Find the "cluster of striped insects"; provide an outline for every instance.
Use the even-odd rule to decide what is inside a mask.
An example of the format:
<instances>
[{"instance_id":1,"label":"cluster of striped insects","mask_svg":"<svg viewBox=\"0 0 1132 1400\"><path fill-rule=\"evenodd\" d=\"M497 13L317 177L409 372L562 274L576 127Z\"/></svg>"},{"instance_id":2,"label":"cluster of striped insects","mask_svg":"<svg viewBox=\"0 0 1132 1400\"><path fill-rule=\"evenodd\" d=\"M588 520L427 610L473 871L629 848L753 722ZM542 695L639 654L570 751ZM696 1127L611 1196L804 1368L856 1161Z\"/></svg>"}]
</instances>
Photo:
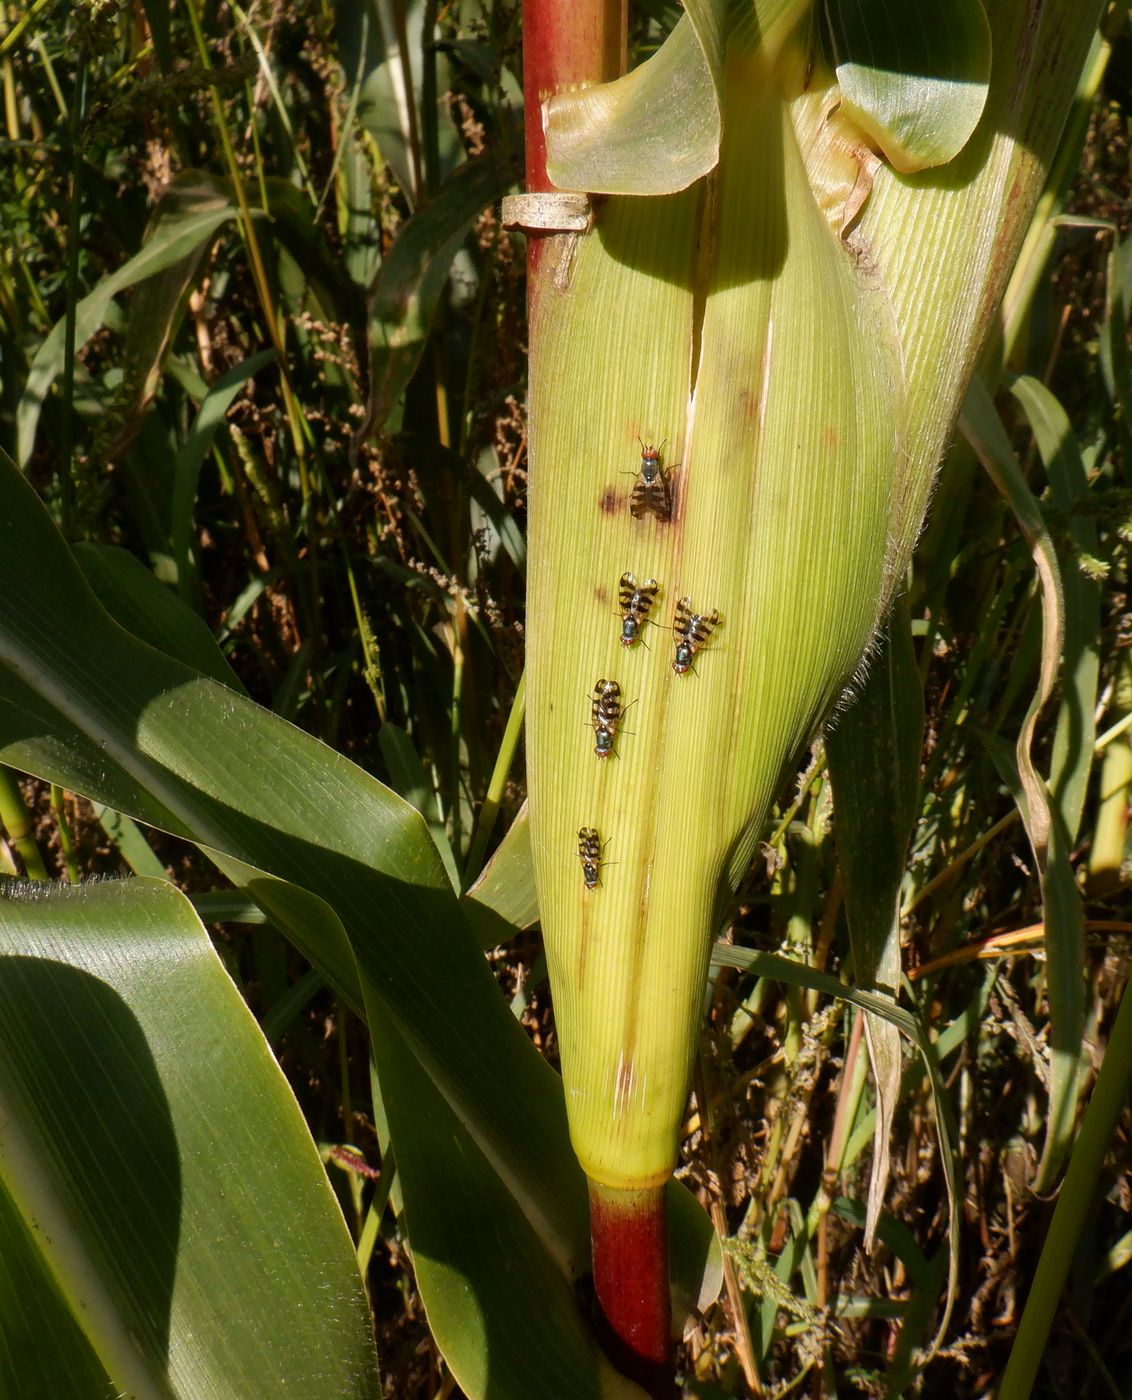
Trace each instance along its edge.
<instances>
[{"instance_id":1,"label":"cluster of striped insects","mask_svg":"<svg viewBox=\"0 0 1132 1400\"><path fill-rule=\"evenodd\" d=\"M660 463L662 448L641 443L641 463L629 499L630 512L636 520L649 513L665 523L672 518L672 495L669 473ZM694 669L693 662L698 651L707 644L720 620L719 610L696 612L691 597L681 596L676 603L672 626L675 650L671 665L678 676ZM628 649L643 641L642 632L662 588L655 577L639 580L628 570L619 577L620 644ZM616 735L625 710L619 681L602 677L595 684L591 698L591 723L595 736L594 753L600 760L615 754ZM597 828L585 826L578 829L578 854L586 890L597 888L604 846Z\"/></svg>"}]
</instances>

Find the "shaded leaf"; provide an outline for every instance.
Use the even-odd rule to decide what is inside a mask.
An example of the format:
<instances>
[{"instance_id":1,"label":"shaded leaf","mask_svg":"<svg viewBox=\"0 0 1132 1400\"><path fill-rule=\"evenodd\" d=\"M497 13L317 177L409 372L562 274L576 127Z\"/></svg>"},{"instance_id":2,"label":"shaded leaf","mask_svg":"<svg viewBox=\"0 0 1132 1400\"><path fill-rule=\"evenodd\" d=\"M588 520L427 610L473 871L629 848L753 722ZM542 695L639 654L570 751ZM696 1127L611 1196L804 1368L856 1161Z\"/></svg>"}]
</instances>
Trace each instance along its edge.
<instances>
[{"instance_id":1,"label":"shaded leaf","mask_svg":"<svg viewBox=\"0 0 1132 1400\"><path fill-rule=\"evenodd\" d=\"M1084 913L1069 861L1069 843L1061 813L1053 807L1047 785L1035 768L1031 752L1038 718L1056 683L1064 633L1064 605L1059 567L1052 539L1019 465L993 402L978 376L968 390L961 418L962 430L1000 493L1007 501L1030 548L1041 585L1042 607L1042 646L1040 682L1029 707L1016 746L1018 784L1024 797L1019 806L1041 878L1050 1012L1051 1079L1045 1143L1034 1190L1050 1189L1071 1141L1084 1068L1082 1050L1085 1019Z\"/></svg>"},{"instance_id":2,"label":"shaded leaf","mask_svg":"<svg viewBox=\"0 0 1132 1400\"><path fill-rule=\"evenodd\" d=\"M154 50L163 71L168 72L172 67L172 49L170 37L171 28L170 19L171 7L167 0L142 0L143 6L153 41Z\"/></svg>"},{"instance_id":3,"label":"shaded leaf","mask_svg":"<svg viewBox=\"0 0 1132 1400\"><path fill-rule=\"evenodd\" d=\"M191 288L195 285L208 247L203 241L190 248L182 257L145 278L135 289L126 326L123 360L124 383L130 396L128 402L116 411L122 414L122 427L106 450L107 459L114 461L122 456L136 436L142 420L160 385L165 356L180 329ZM189 171L178 176L173 187L178 208L212 201L225 202L218 183L204 173ZM145 238L155 237L163 220L169 219L169 193L158 206Z\"/></svg>"},{"instance_id":4,"label":"shaded leaf","mask_svg":"<svg viewBox=\"0 0 1132 1400\"><path fill-rule=\"evenodd\" d=\"M173 468L173 487L170 508L170 531L173 563L179 593L185 600L193 600L196 593L196 562L193 547L194 509L201 465L233 401L247 382L262 368L276 359L276 350L270 349L249 357L222 374L209 389L179 450Z\"/></svg>"},{"instance_id":5,"label":"shaded leaf","mask_svg":"<svg viewBox=\"0 0 1132 1400\"><path fill-rule=\"evenodd\" d=\"M211 180L187 171L173 182L154 214L143 247L118 270L101 281L76 307L75 350L81 348L100 326L114 297L123 290L193 257L223 223L236 217L236 208ZM17 412L18 464L24 467L31 455L40 414L49 389L63 368L66 334L64 319L55 324L34 356Z\"/></svg>"},{"instance_id":6,"label":"shaded leaf","mask_svg":"<svg viewBox=\"0 0 1132 1400\"><path fill-rule=\"evenodd\" d=\"M827 732L826 751L833 785L838 856L845 879L845 900L856 979L896 999L900 982L900 902L908 849L918 815L919 765L923 731L924 707L907 609L901 600L893 610L884 640L851 704ZM866 1016L865 1035L877 1089L878 1106L866 1228L866 1246L872 1246L890 1169L890 1143L901 1078L900 1034L892 1023Z\"/></svg>"},{"instance_id":7,"label":"shaded leaf","mask_svg":"<svg viewBox=\"0 0 1132 1400\"><path fill-rule=\"evenodd\" d=\"M424 22L432 11L422 0L403 0L395 9L389 0L335 0L336 30L348 97L360 124L376 143L381 160L388 163L411 206L417 203L427 179L423 164L426 128L431 124L441 169L434 174L442 178L464 159L464 148L452 122L437 122L437 112L426 110L424 56L427 48L436 65L434 98L449 87L447 58L437 49L435 27L426 36Z\"/></svg>"},{"instance_id":8,"label":"shaded leaf","mask_svg":"<svg viewBox=\"0 0 1132 1400\"><path fill-rule=\"evenodd\" d=\"M1061 570L1065 618L1061 673L1061 695L1050 767L1050 788L1070 844L1076 840L1093 762L1098 679L1101 590L1098 580L1085 575L1077 558L1068 553ZM1085 504L1089 481L1068 416L1056 397L1038 380L1026 375L1014 379L1008 386L1026 414L1049 478L1051 499L1056 509L1068 517L1068 536L1076 551L1088 558L1098 555L1096 520L1078 510Z\"/></svg>"},{"instance_id":9,"label":"shaded leaf","mask_svg":"<svg viewBox=\"0 0 1132 1400\"><path fill-rule=\"evenodd\" d=\"M108 1396L113 1393L108 1375L78 1323L36 1246L34 1235L18 1211L0 1176L0 1355L3 1359L0 1375L18 1387L18 1400L54 1400L61 1395L80 1397ZM17 1391L2 1383L3 1393L16 1399Z\"/></svg>"},{"instance_id":10,"label":"shaded leaf","mask_svg":"<svg viewBox=\"0 0 1132 1400\"><path fill-rule=\"evenodd\" d=\"M8 890L0 905L0 1103L5 1128L0 1143L0 1172L45 1261L117 1385L134 1393L182 1396L273 1391L299 1395L377 1396L380 1392L369 1312L348 1233L297 1105L255 1024L184 896L162 882L139 880L65 888Z\"/></svg>"},{"instance_id":11,"label":"shaded leaf","mask_svg":"<svg viewBox=\"0 0 1132 1400\"><path fill-rule=\"evenodd\" d=\"M127 550L116 546L80 543L74 547L75 558L91 588L105 609L129 632L198 671L244 694L243 684L228 663L207 626L198 615L179 601L175 594Z\"/></svg>"},{"instance_id":12,"label":"shaded leaf","mask_svg":"<svg viewBox=\"0 0 1132 1400\"><path fill-rule=\"evenodd\" d=\"M309 199L288 180L278 176L269 176L264 180L273 238L288 251L321 305L322 315L348 321L357 314L356 292L329 251Z\"/></svg>"},{"instance_id":13,"label":"shaded leaf","mask_svg":"<svg viewBox=\"0 0 1132 1400\"><path fill-rule=\"evenodd\" d=\"M378 273L371 295L369 327L370 381L366 420L360 432L364 435L380 429L416 368L440 297L446 285L452 261L469 228L482 209L502 196L513 180L513 173L501 158L489 153L463 163L450 175L431 202L402 226Z\"/></svg>"}]
</instances>

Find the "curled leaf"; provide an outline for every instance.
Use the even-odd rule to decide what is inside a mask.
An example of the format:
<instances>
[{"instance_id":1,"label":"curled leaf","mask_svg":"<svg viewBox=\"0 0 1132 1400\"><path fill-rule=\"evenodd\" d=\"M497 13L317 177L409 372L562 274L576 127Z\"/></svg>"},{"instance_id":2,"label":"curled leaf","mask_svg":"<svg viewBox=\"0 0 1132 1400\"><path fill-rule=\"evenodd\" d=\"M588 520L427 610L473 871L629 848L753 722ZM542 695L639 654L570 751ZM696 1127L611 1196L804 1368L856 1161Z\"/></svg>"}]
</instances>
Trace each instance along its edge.
<instances>
[{"instance_id":1,"label":"curled leaf","mask_svg":"<svg viewBox=\"0 0 1132 1400\"><path fill-rule=\"evenodd\" d=\"M721 128L720 88L723 62L722 4L693 4L658 51L641 66L617 80L551 98L546 106L548 176L560 188L639 195L680 191L708 172L718 163Z\"/></svg>"},{"instance_id":2,"label":"curled leaf","mask_svg":"<svg viewBox=\"0 0 1132 1400\"><path fill-rule=\"evenodd\" d=\"M965 147L981 117L987 99L991 62L991 38L982 0L963 0L943 6L936 0L911 0L892 10L875 2L863 4L856 0L833 0L828 9L831 42L845 111L874 142L897 171L907 174L948 163Z\"/></svg>"}]
</instances>

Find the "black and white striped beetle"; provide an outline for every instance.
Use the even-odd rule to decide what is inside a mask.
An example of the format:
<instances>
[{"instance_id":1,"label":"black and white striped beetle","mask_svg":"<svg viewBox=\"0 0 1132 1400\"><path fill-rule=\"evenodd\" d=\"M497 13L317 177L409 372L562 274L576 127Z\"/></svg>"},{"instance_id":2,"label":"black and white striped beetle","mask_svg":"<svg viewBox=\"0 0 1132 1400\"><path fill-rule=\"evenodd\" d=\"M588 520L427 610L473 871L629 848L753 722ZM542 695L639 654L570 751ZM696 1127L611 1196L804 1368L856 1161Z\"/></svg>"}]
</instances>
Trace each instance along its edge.
<instances>
[{"instance_id":1,"label":"black and white striped beetle","mask_svg":"<svg viewBox=\"0 0 1132 1400\"><path fill-rule=\"evenodd\" d=\"M707 643L720 619L718 609L708 614L695 613L692 609L692 600L686 596L677 601L674 621L675 645L675 655L672 662L672 668L678 674L683 674L691 667L694 656L699 649Z\"/></svg>"},{"instance_id":2,"label":"black and white striped beetle","mask_svg":"<svg viewBox=\"0 0 1132 1400\"><path fill-rule=\"evenodd\" d=\"M659 586L656 579L648 578L638 585L632 573L626 572L621 575L619 597L621 616L621 628L620 641L623 646L631 647L639 640L641 627L647 620L658 591Z\"/></svg>"}]
</instances>

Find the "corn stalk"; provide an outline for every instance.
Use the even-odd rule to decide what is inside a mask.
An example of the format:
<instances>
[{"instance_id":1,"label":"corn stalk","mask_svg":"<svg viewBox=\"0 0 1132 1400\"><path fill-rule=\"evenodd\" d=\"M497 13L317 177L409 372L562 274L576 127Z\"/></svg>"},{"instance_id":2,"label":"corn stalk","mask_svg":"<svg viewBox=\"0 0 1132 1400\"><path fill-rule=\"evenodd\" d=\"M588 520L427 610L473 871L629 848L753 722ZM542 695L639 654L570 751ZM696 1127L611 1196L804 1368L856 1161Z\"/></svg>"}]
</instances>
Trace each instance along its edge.
<instances>
[{"instance_id":1,"label":"corn stalk","mask_svg":"<svg viewBox=\"0 0 1132 1400\"><path fill-rule=\"evenodd\" d=\"M674 1168L712 941L785 775L835 706L885 619L924 518L934 477L1045 176L1100 7L1052 0L909 6L914 23L897 35L880 7L860 33L834 19L827 35L807 0L760 0L752 7L694 2L657 56L627 77L544 103L550 182L532 168L530 187L600 192L589 233L542 236L531 281L528 763L532 844L574 1148L590 1180L598 1298L632 1368L654 1394L664 1394L668 1336L662 1277L634 1278L628 1303L602 1256L639 1258L624 1239L663 1238L659 1191ZM572 84L609 76L608 29L603 71L558 72L528 55L528 127L541 120L534 103ZM621 579L657 583L638 641L625 645ZM908 36L917 25L932 38L920 54Z\"/></svg>"}]
</instances>

